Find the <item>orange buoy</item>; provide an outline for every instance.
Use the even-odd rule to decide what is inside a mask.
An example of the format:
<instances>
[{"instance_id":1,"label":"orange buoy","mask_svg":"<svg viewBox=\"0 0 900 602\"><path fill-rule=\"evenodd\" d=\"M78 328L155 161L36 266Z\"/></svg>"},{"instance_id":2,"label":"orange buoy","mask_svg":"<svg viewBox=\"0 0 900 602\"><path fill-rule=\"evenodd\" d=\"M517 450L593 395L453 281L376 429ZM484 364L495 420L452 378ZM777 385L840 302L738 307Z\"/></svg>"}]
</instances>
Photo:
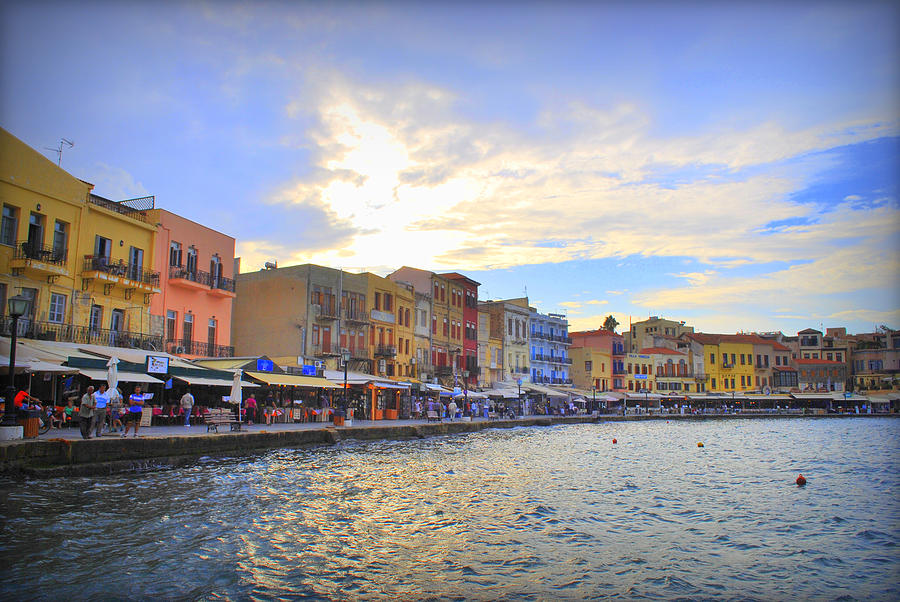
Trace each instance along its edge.
<instances>
[{"instance_id":1,"label":"orange buoy","mask_svg":"<svg viewBox=\"0 0 900 602\"><path fill-rule=\"evenodd\" d=\"M698 442L697 445L698 448L703 448L704 446L705 445L701 442Z\"/></svg>"},{"instance_id":2,"label":"orange buoy","mask_svg":"<svg viewBox=\"0 0 900 602\"><path fill-rule=\"evenodd\" d=\"M807 480L806 479L802 474L800 474L795 481L797 485L801 487L806 485Z\"/></svg>"},{"instance_id":3,"label":"orange buoy","mask_svg":"<svg viewBox=\"0 0 900 602\"><path fill-rule=\"evenodd\" d=\"M612 441L613 444L617 444L617 439L613 438Z\"/></svg>"}]
</instances>

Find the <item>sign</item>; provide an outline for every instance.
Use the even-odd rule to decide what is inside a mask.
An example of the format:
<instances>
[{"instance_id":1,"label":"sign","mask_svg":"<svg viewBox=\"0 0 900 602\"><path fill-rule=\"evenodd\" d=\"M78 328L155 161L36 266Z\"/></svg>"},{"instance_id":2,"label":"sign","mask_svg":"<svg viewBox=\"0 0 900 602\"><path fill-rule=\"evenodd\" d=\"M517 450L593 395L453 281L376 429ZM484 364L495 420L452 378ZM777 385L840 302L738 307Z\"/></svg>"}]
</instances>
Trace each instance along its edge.
<instances>
[{"instance_id":1,"label":"sign","mask_svg":"<svg viewBox=\"0 0 900 602\"><path fill-rule=\"evenodd\" d=\"M146 358L146 372L149 374L167 374L169 369L169 357L165 356L156 356L148 355Z\"/></svg>"},{"instance_id":2,"label":"sign","mask_svg":"<svg viewBox=\"0 0 900 602\"><path fill-rule=\"evenodd\" d=\"M646 380L648 377L648 375L638 374L634 374L636 375L633 375L635 379L642 380Z\"/></svg>"},{"instance_id":3,"label":"sign","mask_svg":"<svg viewBox=\"0 0 900 602\"><path fill-rule=\"evenodd\" d=\"M394 314L390 312L386 312L372 309L370 313L372 319L384 322L391 323L395 323L395 318Z\"/></svg>"},{"instance_id":4,"label":"sign","mask_svg":"<svg viewBox=\"0 0 900 602\"><path fill-rule=\"evenodd\" d=\"M262 359L257 359L257 371L262 372L273 372L274 367L274 363L272 360Z\"/></svg>"},{"instance_id":5,"label":"sign","mask_svg":"<svg viewBox=\"0 0 900 602\"><path fill-rule=\"evenodd\" d=\"M142 409L142 413L140 421L140 427L150 427L152 422L152 415L153 409L150 407L145 407Z\"/></svg>"},{"instance_id":6,"label":"sign","mask_svg":"<svg viewBox=\"0 0 900 602\"><path fill-rule=\"evenodd\" d=\"M302 375L307 376L317 376L317 370L315 365L305 365L305 363L302 367Z\"/></svg>"}]
</instances>

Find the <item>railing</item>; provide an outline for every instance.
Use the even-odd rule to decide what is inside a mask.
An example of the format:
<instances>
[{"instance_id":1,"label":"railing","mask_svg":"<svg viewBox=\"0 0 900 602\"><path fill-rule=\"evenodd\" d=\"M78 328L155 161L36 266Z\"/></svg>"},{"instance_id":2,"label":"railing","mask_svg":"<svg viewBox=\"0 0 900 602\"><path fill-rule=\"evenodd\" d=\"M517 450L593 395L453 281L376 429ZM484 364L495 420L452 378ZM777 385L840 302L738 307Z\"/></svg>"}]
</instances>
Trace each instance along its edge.
<instances>
[{"instance_id":1,"label":"railing","mask_svg":"<svg viewBox=\"0 0 900 602\"><path fill-rule=\"evenodd\" d=\"M614 368L613 370L613 374L616 375L625 375L627 371L623 368Z\"/></svg>"},{"instance_id":2,"label":"railing","mask_svg":"<svg viewBox=\"0 0 900 602\"><path fill-rule=\"evenodd\" d=\"M542 331L531 331L531 339L544 340L542 339L550 340L550 334Z\"/></svg>"},{"instance_id":3,"label":"railing","mask_svg":"<svg viewBox=\"0 0 900 602\"><path fill-rule=\"evenodd\" d=\"M218 289L233 292L235 291L235 285L234 280L220 276L217 277L207 272L199 270L189 271L183 266L169 266L169 279L183 279L207 286L213 289Z\"/></svg>"},{"instance_id":4,"label":"railing","mask_svg":"<svg viewBox=\"0 0 900 602\"><path fill-rule=\"evenodd\" d=\"M198 283L206 286L210 286L210 273L198 270L190 271L183 266L169 266L169 279L182 279Z\"/></svg>"},{"instance_id":5,"label":"railing","mask_svg":"<svg viewBox=\"0 0 900 602\"><path fill-rule=\"evenodd\" d=\"M435 377L448 376L452 375L453 371L452 366L447 366L436 365L434 368L434 373Z\"/></svg>"},{"instance_id":6,"label":"railing","mask_svg":"<svg viewBox=\"0 0 900 602\"><path fill-rule=\"evenodd\" d=\"M85 256L84 265L84 271L100 271L108 273L111 275L123 277L133 281L155 286L159 286L160 278L160 273L156 271L144 270L140 264L127 264L121 259L116 262L111 262L110 259L104 256L97 257L91 255Z\"/></svg>"},{"instance_id":7,"label":"railing","mask_svg":"<svg viewBox=\"0 0 900 602\"><path fill-rule=\"evenodd\" d=\"M567 336L559 335L553 335L550 339L556 342L568 343L572 343L572 338Z\"/></svg>"},{"instance_id":8,"label":"railing","mask_svg":"<svg viewBox=\"0 0 900 602\"><path fill-rule=\"evenodd\" d=\"M164 347L162 337L141 333L126 331L96 328L31 320L26 318L19 318L17 328L17 336L25 338L100 345L118 347L162 351ZM0 319L0 333L4 336L11 336L12 318L5 317Z\"/></svg>"},{"instance_id":9,"label":"railing","mask_svg":"<svg viewBox=\"0 0 900 602\"><path fill-rule=\"evenodd\" d=\"M555 356L550 358L550 362L565 364L570 365L573 363L573 359L568 357L563 357Z\"/></svg>"},{"instance_id":10,"label":"railing","mask_svg":"<svg viewBox=\"0 0 900 602\"><path fill-rule=\"evenodd\" d=\"M166 343L166 352L174 354L179 354L192 355L206 357L234 357L234 347L219 345L184 339L180 340L171 340Z\"/></svg>"},{"instance_id":11,"label":"railing","mask_svg":"<svg viewBox=\"0 0 900 602\"><path fill-rule=\"evenodd\" d=\"M624 346L620 345L614 345L612 348L612 355L625 355L625 351Z\"/></svg>"},{"instance_id":12,"label":"railing","mask_svg":"<svg viewBox=\"0 0 900 602\"><path fill-rule=\"evenodd\" d=\"M397 353L397 349L396 346L388 345L377 345L375 348L374 354L377 358L379 356L390 357L395 357Z\"/></svg>"},{"instance_id":13,"label":"railing","mask_svg":"<svg viewBox=\"0 0 900 602\"><path fill-rule=\"evenodd\" d=\"M151 199L149 206L141 209L130 207L124 203L139 201L144 199L133 199L129 201L116 202L92 194L89 197L89 202L109 210L146 223L147 219L142 210L153 209L153 201L154 197L145 197L145 199Z\"/></svg>"},{"instance_id":14,"label":"railing","mask_svg":"<svg viewBox=\"0 0 900 602\"><path fill-rule=\"evenodd\" d=\"M529 372L529 368L525 367L516 367L512 369L512 372L515 373L528 374Z\"/></svg>"},{"instance_id":15,"label":"railing","mask_svg":"<svg viewBox=\"0 0 900 602\"><path fill-rule=\"evenodd\" d=\"M367 347L350 347L349 350L351 359L369 359Z\"/></svg>"},{"instance_id":16,"label":"railing","mask_svg":"<svg viewBox=\"0 0 900 602\"><path fill-rule=\"evenodd\" d=\"M13 259L31 259L40 261L46 263L64 266L67 261L67 249L56 249L52 246L44 245L29 241L22 241L17 243L14 250Z\"/></svg>"},{"instance_id":17,"label":"railing","mask_svg":"<svg viewBox=\"0 0 900 602\"><path fill-rule=\"evenodd\" d=\"M549 356L545 356L544 354L536 353L531 356L531 360L534 361L549 361Z\"/></svg>"},{"instance_id":18,"label":"railing","mask_svg":"<svg viewBox=\"0 0 900 602\"><path fill-rule=\"evenodd\" d=\"M369 317L366 311L364 310L345 308L343 311L344 319L355 322L365 323L369 323Z\"/></svg>"},{"instance_id":19,"label":"railing","mask_svg":"<svg viewBox=\"0 0 900 602\"><path fill-rule=\"evenodd\" d=\"M311 351L312 355L320 357L323 356L339 356L340 354L339 349L334 346L325 347L320 344L318 345L311 345Z\"/></svg>"}]
</instances>

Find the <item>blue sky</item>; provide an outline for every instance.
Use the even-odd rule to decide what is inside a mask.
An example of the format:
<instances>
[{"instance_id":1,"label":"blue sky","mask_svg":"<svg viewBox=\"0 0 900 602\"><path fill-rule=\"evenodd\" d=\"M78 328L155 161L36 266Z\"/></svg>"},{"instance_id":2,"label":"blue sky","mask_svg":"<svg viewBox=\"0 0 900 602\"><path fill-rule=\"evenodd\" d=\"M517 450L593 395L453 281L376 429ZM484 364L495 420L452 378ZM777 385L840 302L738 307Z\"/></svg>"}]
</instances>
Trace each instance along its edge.
<instances>
[{"instance_id":1,"label":"blue sky","mask_svg":"<svg viewBox=\"0 0 900 602\"><path fill-rule=\"evenodd\" d=\"M40 151L66 136L76 147L64 151L62 166L111 199L155 194L159 205L232 235L246 271L275 259L282 265L307 262L386 273L403 264L472 274L490 299L527 295L544 311L567 313L573 328L596 328L610 312L623 323L655 315L685 320L704 331L797 330L811 326L842 326L865 332L879 324L900 325L900 212L898 205L900 73L897 60L899 11L895 3L487 3L419 3L11 2L0 4L0 125Z\"/></svg>"}]
</instances>

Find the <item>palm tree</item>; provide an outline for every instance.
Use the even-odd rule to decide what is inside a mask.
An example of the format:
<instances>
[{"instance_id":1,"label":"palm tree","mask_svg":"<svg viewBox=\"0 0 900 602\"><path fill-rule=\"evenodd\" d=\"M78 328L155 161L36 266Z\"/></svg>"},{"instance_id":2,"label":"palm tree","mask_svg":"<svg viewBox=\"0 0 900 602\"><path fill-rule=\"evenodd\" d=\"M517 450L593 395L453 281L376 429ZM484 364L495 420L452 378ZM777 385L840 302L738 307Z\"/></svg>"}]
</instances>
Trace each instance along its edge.
<instances>
[{"instance_id":1,"label":"palm tree","mask_svg":"<svg viewBox=\"0 0 900 602\"><path fill-rule=\"evenodd\" d=\"M619 323L612 315L608 315L605 319L602 328L603 329L614 333Z\"/></svg>"}]
</instances>

